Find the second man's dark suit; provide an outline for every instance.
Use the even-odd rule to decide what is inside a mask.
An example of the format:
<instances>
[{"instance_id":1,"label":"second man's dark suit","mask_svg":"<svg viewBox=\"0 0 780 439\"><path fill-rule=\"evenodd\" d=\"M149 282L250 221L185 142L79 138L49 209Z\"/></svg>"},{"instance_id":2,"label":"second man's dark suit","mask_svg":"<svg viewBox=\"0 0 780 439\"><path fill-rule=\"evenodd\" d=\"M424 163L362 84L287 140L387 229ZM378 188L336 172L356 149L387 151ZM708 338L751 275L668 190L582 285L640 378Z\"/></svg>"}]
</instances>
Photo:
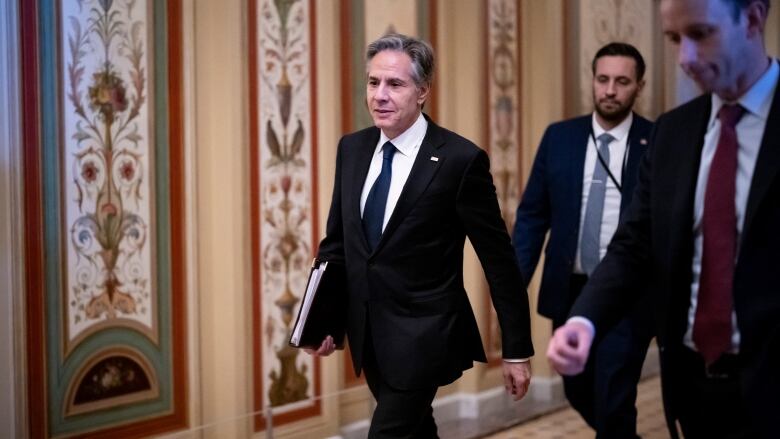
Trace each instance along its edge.
<instances>
[{"instance_id":1,"label":"second man's dark suit","mask_svg":"<svg viewBox=\"0 0 780 439\"><path fill-rule=\"evenodd\" d=\"M476 361L486 361L476 321L463 284L463 253L466 236L470 239L482 263L501 327L504 358L526 358L532 355L528 299L504 223L501 218L486 153L467 140L428 121L428 128L411 172L379 242L373 252L369 249L361 224L360 199L370 162L380 135L379 129L371 127L343 137L338 147L333 197L325 237L319 247L319 259L344 262L347 271L348 312L347 333L356 374L365 366L364 350L368 342L382 377L392 388L415 389L448 384L457 378Z\"/></svg>"},{"instance_id":2,"label":"second man's dark suit","mask_svg":"<svg viewBox=\"0 0 780 439\"><path fill-rule=\"evenodd\" d=\"M661 116L656 123L651 149L642 162L634 201L611 243L607 254L572 310L572 314L587 317L595 324L597 334L614 324L635 300L640 287L649 284L653 298L658 341L660 349L665 408L671 426L690 397L685 389L689 387L681 367L686 350L682 341L687 328L691 293L693 246L693 214L695 191L704 138L711 109L711 95L704 95ZM780 437L777 419L780 409L780 235L780 93L780 86L774 96L753 174L734 273L733 303L741 336L738 355L739 381L743 401L727 401L725 411L744 403L748 416L761 437L772 438Z\"/></svg>"},{"instance_id":3,"label":"second man's dark suit","mask_svg":"<svg viewBox=\"0 0 780 439\"><path fill-rule=\"evenodd\" d=\"M545 259L539 296L538 313L553 320L554 328L563 324L583 285L584 277L573 277L578 244L582 203L584 164L593 121L591 114L553 124L547 129L539 146L530 176L517 212L513 240L521 271L529 281L537 266L548 231L550 236L545 249ZM628 437L635 428L636 414L634 406L637 382L651 336L651 322L649 313L636 312L600 341L585 373L576 377L564 377L567 398L589 424L604 437ZM621 216L631 202L640 160L646 150L652 123L634 113L628 139L623 171L620 210Z\"/></svg>"}]
</instances>

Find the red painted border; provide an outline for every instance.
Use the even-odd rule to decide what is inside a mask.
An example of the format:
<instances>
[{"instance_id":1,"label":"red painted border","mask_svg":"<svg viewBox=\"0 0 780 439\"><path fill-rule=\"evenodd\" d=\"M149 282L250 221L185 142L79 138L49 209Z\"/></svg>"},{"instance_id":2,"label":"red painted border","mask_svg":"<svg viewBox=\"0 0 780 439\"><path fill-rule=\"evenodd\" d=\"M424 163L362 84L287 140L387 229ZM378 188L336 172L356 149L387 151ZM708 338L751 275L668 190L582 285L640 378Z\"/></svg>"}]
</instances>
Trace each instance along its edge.
<instances>
[{"instance_id":1,"label":"red painted border","mask_svg":"<svg viewBox=\"0 0 780 439\"><path fill-rule=\"evenodd\" d=\"M252 327L253 381L252 390L254 411L259 412L263 408L262 340L261 317L261 282L259 266L260 256L260 204L258 199L259 189L259 129L258 124L259 104L257 40L257 0L249 0L247 3L248 27L249 107L250 175L250 212L251 246L252 316ZM254 431L258 431L264 428L265 422L260 413L254 417Z\"/></svg>"},{"instance_id":2,"label":"red painted border","mask_svg":"<svg viewBox=\"0 0 780 439\"><path fill-rule=\"evenodd\" d=\"M254 431L262 431L266 426L263 401L262 340L262 282L262 274L260 269L261 249L260 227L261 223L259 194L260 186L260 171L259 167L260 149L259 105L260 97L258 79L258 51L257 38L259 29L257 19L257 0L248 0L248 11L249 102L250 148L250 200L252 280L253 385ZM312 233L313 251L316 252L316 246L319 241L318 170L317 135L316 32L316 12L314 0L309 0L310 64L310 78L311 84L310 101L311 123ZM317 398L312 406L280 414L273 416L273 425L281 425L321 414L322 400ZM314 378L314 395L318 398L321 394L321 367L319 359L315 358L313 374Z\"/></svg>"},{"instance_id":3,"label":"red painted border","mask_svg":"<svg viewBox=\"0 0 780 439\"><path fill-rule=\"evenodd\" d=\"M37 1L20 1L20 13L22 77L27 78L22 84L22 130L24 142L23 159L25 170L24 210L25 224L26 303L28 362L28 414L30 438L48 438L45 337L45 307L42 193L39 85ZM171 214L171 262L173 389L173 410L170 414L135 423L82 434L93 438L142 437L188 427L188 387L186 308L186 255L184 243L185 204L184 177L182 67L182 13L180 0L168 0L169 78L169 118Z\"/></svg>"},{"instance_id":4,"label":"red painted border","mask_svg":"<svg viewBox=\"0 0 780 439\"><path fill-rule=\"evenodd\" d=\"M44 273L42 192L41 183L41 161L39 97L38 34L38 1L19 1L21 77L26 79L21 82L23 157L23 164L25 171L24 203L25 231L24 235L26 276L25 281L26 292L27 350L27 391L29 432L31 438L39 438L47 436L47 424L46 409L47 405L45 358L44 277L40 274Z\"/></svg>"},{"instance_id":5,"label":"red painted border","mask_svg":"<svg viewBox=\"0 0 780 439\"><path fill-rule=\"evenodd\" d=\"M490 122L490 102L489 90L491 78L490 59L490 21L489 0L485 0L483 5L485 29L483 42L485 82L484 122L486 129L485 136L487 140L485 148L489 154L492 141ZM522 106L522 23L521 4L520 0L515 0L516 18L517 53L516 52L517 67L516 71L517 77L517 104ZM523 108L519 108L517 114L518 159L517 160L519 192L522 196L524 185L522 134L522 114ZM487 323L488 329L495 318L490 295L484 295ZM488 348L488 367L495 367L502 364L502 358L491 354ZM493 342L490 330L488 330L485 344L489 347Z\"/></svg>"}]
</instances>

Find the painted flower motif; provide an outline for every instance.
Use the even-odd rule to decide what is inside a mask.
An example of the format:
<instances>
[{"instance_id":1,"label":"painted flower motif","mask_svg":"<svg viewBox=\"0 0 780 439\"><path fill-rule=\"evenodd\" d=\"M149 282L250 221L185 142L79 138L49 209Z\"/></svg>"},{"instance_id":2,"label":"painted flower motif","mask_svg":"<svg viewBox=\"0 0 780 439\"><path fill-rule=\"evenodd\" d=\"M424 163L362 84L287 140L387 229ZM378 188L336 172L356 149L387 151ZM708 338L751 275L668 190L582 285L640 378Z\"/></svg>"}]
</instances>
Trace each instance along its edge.
<instances>
[{"instance_id":1,"label":"painted flower motif","mask_svg":"<svg viewBox=\"0 0 780 439\"><path fill-rule=\"evenodd\" d=\"M292 178L288 175L284 175L281 179L281 186L284 193L289 193L290 188L292 183Z\"/></svg>"},{"instance_id":2,"label":"painted flower motif","mask_svg":"<svg viewBox=\"0 0 780 439\"><path fill-rule=\"evenodd\" d=\"M128 105L125 86L121 78L107 67L106 69L93 74L93 85L88 88L90 104L90 108L97 111L103 116L105 120L113 120L115 114L123 111L127 109Z\"/></svg>"},{"instance_id":3,"label":"painted flower motif","mask_svg":"<svg viewBox=\"0 0 780 439\"><path fill-rule=\"evenodd\" d=\"M116 215L118 211L117 207L112 203L108 203L104 205L103 205L101 209L101 212L106 214L109 215Z\"/></svg>"},{"instance_id":4,"label":"painted flower motif","mask_svg":"<svg viewBox=\"0 0 780 439\"><path fill-rule=\"evenodd\" d=\"M99 171L97 167L93 161L86 161L82 166L81 175L84 180L88 183L93 183L97 178Z\"/></svg>"},{"instance_id":5,"label":"painted flower motif","mask_svg":"<svg viewBox=\"0 0 780 439\"><path fill-rule=\"evenodd\" d=\"M133 162L129 161L124 161L120 167L120 176L127 181L131 181L135 174L135 170Z\"/></svg>"}]
</instances>

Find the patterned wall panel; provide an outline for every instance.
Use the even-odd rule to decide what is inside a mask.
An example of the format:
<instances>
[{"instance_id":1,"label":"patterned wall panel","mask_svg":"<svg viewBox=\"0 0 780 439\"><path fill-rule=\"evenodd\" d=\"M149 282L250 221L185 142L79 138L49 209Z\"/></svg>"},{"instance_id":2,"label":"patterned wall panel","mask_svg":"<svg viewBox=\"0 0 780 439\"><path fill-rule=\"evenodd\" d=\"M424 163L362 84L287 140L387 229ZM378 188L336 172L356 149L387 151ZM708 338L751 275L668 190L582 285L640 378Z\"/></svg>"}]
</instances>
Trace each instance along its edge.
<instances>
[{"instance_id":1,"label":"patterned wall panel","mask_svg":"<svg viewBox=\"0 0 780 439\"><path fill-rule=\"evenodd\" d=\"M314 63L315 13L313 1L308 0L252 0L249 4L250 64L250 83L252 231L254 322L254 406L258 412L272 406L275 425L318 414L320 410L319 393L319 361L288 345L290 332L306 282L318 235L316 174L315 79ZM255 430L264 429L265 419L260 415L255 418Z\"/></svg>"},{"instance_id":2,"label":"patterned wall panel","mask_svg":"<svg viewBox=\"0 0 780 439\"><path fill-rule=\"evenodd\" d=\"M66 436L84 434L136 436L186 427L186 352L182 188L180 14L179 1L157 2L133 0L44 0L24 2L23 45L37 56L25 60L25 109L36 109L40 120L24 120L40 129L25 131L27 165L40 170L27 179L26 216L31 220L41 218L42 240L27 240L32 275L44 281L28 283L28 310L30 347L30 426L33 437ZM44 387L37 383L46 376Z\"/></svg>"},{"instance_id":3,"label":"patterned wall panel","mask_svg":"<svg viewBox=\"0 0 780 439\"><path fill-rule=\"evenodd\" d=\"M502 215L507 227L511 232L524 181L522 173L520 111L521 93L520 62L520 5L518 0L487 0L486 5L486 60L487 131L488 135L487 149L491 157L491 172L493 176ZM501 357L501 340L500 331L495 311L490 302L489 295L485 294L488 313L487 355L491 365L500 364Z\"/></svg>"},{"instance_id":4,"label":"patterned wall panel","mask_svg":"<svg viewBox=\"0 0 780 439\"><path fill-rule=\"evenodd\" d=\"M635 110L646 117L653 117L661 111L661 96L662 71L657 64L661 60L660 51L660 33L656 31L657 2L645 0L577 0L567 2L569 22L574 25L567 27L573 30L569 36L568 58L576 61L570 64L566 70L575 76L567 76L567 81L573 85L569 114L580 114L592 111L592 77L591 64L593 57L600 47L610 42L619 41L632 44L641 52L647 65L646 84L635 106Z\"/></svg>"}]
</instances>

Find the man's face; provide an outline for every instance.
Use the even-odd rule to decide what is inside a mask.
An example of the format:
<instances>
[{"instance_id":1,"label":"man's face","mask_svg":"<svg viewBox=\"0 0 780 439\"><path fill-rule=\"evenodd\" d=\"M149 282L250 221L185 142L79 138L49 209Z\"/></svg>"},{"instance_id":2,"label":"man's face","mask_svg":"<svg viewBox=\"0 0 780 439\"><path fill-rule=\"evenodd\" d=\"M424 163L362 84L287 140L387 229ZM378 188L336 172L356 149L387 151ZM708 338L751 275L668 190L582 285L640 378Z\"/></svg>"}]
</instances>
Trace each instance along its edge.
<instances>
[{"instance_id":1,"label":"man's face","mask_svg":"<svg viewBox=\"0 0 780 439\"><path fill-rule=\"evenodd\" d=\"M406 53L392 50L386 50L378 53L369 61L367 71L367 105L376 127L380 128L391 140L406 131L417 119L423 103L428 93L428 86L417 86L412 77L412 60Z\"/></svg>"},{"instance_id":2,"label":"man's face","mask_svg":"<svg viewBox=\"0 0 780 439\"><path fill-rule=\"evenodd\" d=\"M604 56L596 59L595 71L593 82L593 98L595 110L600 117L608 122L619 123L627 116L632 109L636 98L643 87L644 81L637 81L636 62L633 58L624 56Z\"/></svg>"},{"instance_id":3,"label":"man's face","mask_svg":"<svg viewBox=\"0 0 780 439\"><path fill-rule=\"evenodd\" d=\"M724 0L662 0L660 8L663 31L673 44L678 45L678 62L687 75L693 79L705 92L713 92L722 96L727 96L735 89L745 63L743 58L750 52L746 50L749 36L747 20L743 11L735 21L733 7Z\"/></svg>"}]
</instances>

